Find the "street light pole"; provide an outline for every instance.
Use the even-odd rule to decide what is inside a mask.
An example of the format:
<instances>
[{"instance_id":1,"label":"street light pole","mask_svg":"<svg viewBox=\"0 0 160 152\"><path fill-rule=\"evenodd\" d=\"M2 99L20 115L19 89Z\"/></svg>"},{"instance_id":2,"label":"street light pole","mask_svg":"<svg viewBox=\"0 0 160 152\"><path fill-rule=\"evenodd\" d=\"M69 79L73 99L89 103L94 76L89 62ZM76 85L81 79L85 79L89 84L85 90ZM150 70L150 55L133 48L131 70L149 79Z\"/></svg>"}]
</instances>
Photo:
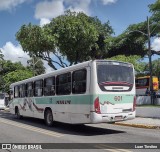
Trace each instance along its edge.
<instances>
[{"instance_id":1,"label":"street light pole","mask_svg":"<svg viewBox=\"0 0 160 152\"><path fill-rule=\"evenodd\" d=\"M34 55L32 58L33 70L33 76L35 76L35 66Z\"/></svg>"},{"instance_id":2,"label":"street light pole","mask_svg":"<svg viewBox=\"0 0 160 152\"><path fill-rule=\"evenodd\" d=\"M33 55L32 59L33 71L33 75L34 77L36 73L35 72L35 65L42 59L38 59L35 63L35 59Z\"/></svg>"},{"instance_id":3,"label":"street light pole","mask_svg":"<svg viewBox=\"0 0 160 152\"><path fill-rule=\"evenodd\" d=\"M150 90L151 104L154 104L153 89L153 85L152 76L153 78L152 73L152 57L151 46L150 33L151 35L150 31L150 27L148 26L150 26L149 22L149 18L147 16L147 29L148 43L148 49L149 63L150 78L149 82L150 80Z\"/></svg>"},{"instance_id":4,"label":"street light pole","mask_svg":"<svg viewBox=\"0 0 160 152\"><path fill-rule=\"evenodd\" d=\"M32 56L31 63L32 61L33 70L32 68L33 76L35 76L36 75L35 70L35 65L42 59L39 59L35 62L34 56ZM19 58L23 58L29 60L27 58L23 57L17 57ZM28 63L28 62L27 61L27 63Z\"/></svg>"},{"instance_id":5,"label":"street light pole","mask_svg":"<svg viewBox=\"0 0 160 152\"><path fill-rule=\"evenodd\" d=\"M143 32L138 30L131 31L128 33L134 32L138 32L142 34L148 38L148 50L149 64L150 78L149 80L150 84L150 94L151 104L154 104L154 100L153 87L153 82L152 77L153 79L152 68L152 53L153 51L151 49L151 41L150 37L151 39L151 34L155 29L157 26L154 28L152 32L150 32L150 25L148 15L147 17L147 34Z\"/></svg>"}]
</instances>

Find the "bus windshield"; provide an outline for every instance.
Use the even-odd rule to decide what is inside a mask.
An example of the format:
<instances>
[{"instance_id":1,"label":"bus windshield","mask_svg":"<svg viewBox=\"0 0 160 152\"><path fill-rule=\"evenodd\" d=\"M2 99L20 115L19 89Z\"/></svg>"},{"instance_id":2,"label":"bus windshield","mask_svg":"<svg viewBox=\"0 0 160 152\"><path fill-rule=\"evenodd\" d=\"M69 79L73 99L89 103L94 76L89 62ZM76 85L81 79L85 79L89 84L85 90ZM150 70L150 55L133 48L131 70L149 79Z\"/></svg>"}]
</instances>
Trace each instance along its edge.
<instances>
[{"instance_id":1,"label":"bus windshield","mask_svg":"<svg viewBox=\"0 0 160 152\"><path fill-rule=\"evenodd\" d=\"M134 83L134 79L133 68L128 66L119 65L107 64L99 64L97 65L97 69L98 83L100 84L106 82L123 82L127 83L132 84Z\"/></svg>"}]
</instances>

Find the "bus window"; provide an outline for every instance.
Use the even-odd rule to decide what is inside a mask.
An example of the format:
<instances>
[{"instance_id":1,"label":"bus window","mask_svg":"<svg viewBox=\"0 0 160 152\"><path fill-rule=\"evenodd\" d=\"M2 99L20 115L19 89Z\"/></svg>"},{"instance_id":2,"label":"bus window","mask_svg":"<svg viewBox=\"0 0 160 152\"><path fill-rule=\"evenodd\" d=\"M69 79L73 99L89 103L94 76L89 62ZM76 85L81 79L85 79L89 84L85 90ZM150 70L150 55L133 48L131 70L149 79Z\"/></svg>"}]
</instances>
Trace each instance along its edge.
<instances>
[{"instance_id":1,"label":"bus window","mask_svg":"<svg viewBox=\"0 0 160 152\"><path fill-rule=\"evenodd\" d=\"M42 96L43 94L43 80L38 80L34 82L34 96Z\"/></svg>"},{"instance_id":2,"label":"bus window","mask_svg":"<svg viewBox=\"0 0 160 152\"><path fill-rule=\"evenodd\" d=\"M44 79L44 96L56 95L55 94L55 77L52 77Z\"/></svg>"},{"instance_id":3,"label":"bus window","mask_svg":"<svg viewBox=\"0 0 160 152\"><path fill-rule=\"evenodd\" d=\"M71 93L71 73L65 73L67 74L58 75L56 78L56 94L59 95L66 95Z\"/></svg>"},{"instance_id":4,"label":"bus window","mask_svg":"<svg viewBox=\"0 0 160 152\"><path fill-rule=\"evenodd\" d=\"M86 77L87 73L85 69L82 70L74 71L72 75L72 93L77 94L81 94L86 92Z\"/></svg>"},{"instance_id":5,"label":"bus window","mask_svg":"<svg viewBox=\"0 0 160 152\"><path fill-rule=\"evenodd\" d=\"M33 84L34 83L30 82L26 84L26 96L29 97L33 97Z\"/></svg>"},{"instance_id":6,"label":"bus window","mask_svg":"<svg viewBox=\"0 0 160 152\"><path fill-rule=\"evenodd\" d=\"M19 86L19 97L22 97L20 98L25 97L25 91L26 87L25 89L25 84L23 84Z\"/></svg>"},{"instance_id":7,"label":"bus window","mask_svg":"<svg viewBox=\"0 0 160 152\"><path fill-rule=\"evenodd\" d=\"M149 87L149 78L144 78L142 79L136 79L136 87Z\"/></svg>"},{"instance_id":8,"label":"bus window","mask_svg":"<svg viewBox=\"0 0 160 152\"><path fill-rule=\"evenodd\" d=\"M140 77L136 78L136 89L148 88L149 90L150 86L150 76L143 76L145 77ZM153 85L153 89L154 91L158 91L159 89L158 82L159 84L158 79L158 78L159 77L153 76L152 81Z\"/></svg>"},{"instance_id":9,"label":"bus window","mask_svg":"<svg viewBox=\"0 0 160 152\"><path fill-rule=\"evenodd\" d=\"M15 86L14 89L14 97L17 98L19 97L19 86Z\"/></svg>"},{"instance_id":10,"label":"bus window","mask_svg":"<svg viewBox=\"0 0 160 152\"><path fill-rule=\"evenodd\" d=\"M131 66L127 65L119 64L118 66L113 64L97 64L97 72L98 84L101 90L103 91L118 92L122 92L131 91L133 87L134 83L133 68Z\"/></svg>"}]
</instances>

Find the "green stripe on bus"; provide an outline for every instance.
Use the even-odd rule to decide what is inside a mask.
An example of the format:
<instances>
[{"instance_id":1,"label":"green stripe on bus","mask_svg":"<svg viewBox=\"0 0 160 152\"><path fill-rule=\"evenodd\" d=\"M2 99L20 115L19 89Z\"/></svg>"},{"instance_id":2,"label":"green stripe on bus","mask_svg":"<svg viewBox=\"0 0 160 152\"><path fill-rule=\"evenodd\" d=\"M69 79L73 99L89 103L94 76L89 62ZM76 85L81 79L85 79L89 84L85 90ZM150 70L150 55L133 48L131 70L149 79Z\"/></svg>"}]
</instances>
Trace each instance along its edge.
<instances>
[{"instance_id":1,"label":"green stripe on bus","mask_svg":"<svg viewBox=\"0 0 160 152\"><path fill-rule=\"evenodd\" d=\"M113 95L107 94L100 95L96 94L98 95L82 95L74 96L76 95L70 96L63 96L49 97L35 98L36 102L36 104L93 104L95 99L98 97L99 97L99 102L103 104L104 102L108 101L114 104L119 104L128 103L132 103L134 99L134 95L130 94L132 95L117 94Z\"/></svg>"},{"instance_id":2,"label":"green stripe on bus","mask_svg":"<svg viewBox=\"0 0 160 152\"><path fill-rule=\"evenodd\" d=\"M36 104L94 104L95 99L98 97L101 104L104 104L105 102L109 102L113 104L117 104L132 103L134 99L134 95L132 94L126 95L128 94L96 94L92 95L69 95L57 96L39 97L32 97L30 98L36 102ZM24 99L24 98L14 99L14 103L20 103L25 100Z\"/></svg>"},{"instance_id":3,"label":"green stripe on bus","mask_svg":"<svg viewBox=\"0 0 160 152\"><path fill-rule=\"evenodd\" d=\"M78 95L74 96L75 95L71 96L63 96L47 97L35 98L36 104L90 104L91 99L91 95L80 95L76 96Z\"/></svg>"}]
</instances>

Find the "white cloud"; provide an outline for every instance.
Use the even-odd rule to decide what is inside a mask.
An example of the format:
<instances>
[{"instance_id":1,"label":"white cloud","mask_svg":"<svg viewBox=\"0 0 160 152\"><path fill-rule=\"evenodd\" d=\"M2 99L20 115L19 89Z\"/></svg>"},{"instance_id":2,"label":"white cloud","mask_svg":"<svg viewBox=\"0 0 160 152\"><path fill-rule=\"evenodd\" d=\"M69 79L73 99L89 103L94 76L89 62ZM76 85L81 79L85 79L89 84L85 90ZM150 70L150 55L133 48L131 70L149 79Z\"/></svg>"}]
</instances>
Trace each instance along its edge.
<instances>
[{"instance_id":1,"label":"white cloud","mask_svg":"<svg viewBox=\"0 0 160 152\"><path fill-rule=\"evenodd\" d=\"M36 19L40 19L40 26L42 26L47 23L49 23L49 20L58 16L64 14L65 11L69 9L72 11L79 12L84 12L85 14L90 15L91 13L90 8L89 10L89 5L90 5L92 0L53 0L51 1L45 1L37 3L35 11L35 17Z\"/></svg>"},{"instance_id":2,"label":"white cloud","mask_svg":"<svg viewBox=\"0 0 160 152\"><path fill-rule=\"evenodd\" d=\"M50 19L45 18L41 18L40 21L40 25L41 27L45 25L50 23Z\"/></svg>"},{"instance_id":3,"label":"white cloud","mask_svg":"<svg viewBox=\"0 0 160 152\"><path fill-rule=\"evenodd\" d=\"M2 49L2 54L4 55L4 59L7 60L11 60L12 62L16 62L20 61L24 66L27 66L27 60L31 59L30 58L30 57L27 53L26 54L23 50L21 46L22 45L19 45L15 46L12 42L8 42L1 48L0 49L1 51ZM53 69L48 65L47 61L43 61L44 65L46 69L46 73L53 71Z\"/></svg>"},{"instance_id":4,"label":"white cloud","mask_svg":"<svg viewBox=\"0 0 160 152\"><path fill-rule=\"evenodd\" d=\"M12 9L18 5L23 3L28 0L0 0L0 10L8 10Z\"/></svg>"},{"instance_id":5,"label":"white cloud","mask_svg":"<svg viewBox=\"0 0 160 152\"><path fill-rule=\"evenodd\" d=\"M63 14L64 10L63 0L54 0L50 1L45 1L41 2L36 5L35 16L36 19L47 18L54 18L62 14Z\"/></svg>"},{"instance_id":6,"label":"white cloud","mask_svg":"<svg viewBox=\"0 0 160 152\"><path fill-rule=\"evenodd\" d=\"M152 43L151 45L152 49L156 51L160 51L160 38L155 38Z\"/></svg>"},{"instance_id":7,"label":"white cloud","mask_svg":"<svg viewBox=\"0 0 160 152\"><path fill-rule=\"evenodd\" d=\"M90 6L91 2L91 0L76 0L78 1L72 0L66 0L65 2L69 7L65 9L70 9L72 11L79 12L83 12L88 15L92 14L91 13L89 6Z\"/></svg>"},{"instance_id":8,"label":"white cloud","mask_svg":"<svg viewBox=\"0 0 160 152\"><path fill-rule=\"evenodd\" d=\"M0 49L1 49L4 56L4 59L7 60L11 60L13 62L21 61L22 64L26 66L27 65L27 61L30 57L27 55L28 54L24 52L21 46L22 45L18 45L16 46L10 42L8 42L1 48ZM19 58L20 57L22 58Z\"/></svg>"},{"instance_id":9,"label":"white cloud","mask_svg":"<svg viewBox=\"0 0 160 152\"><path fill-rule=\"evenodd\" d=\"M91 7L90 7L92 2L99 2L103 4L103 5L107 5L112 3L116 3L118 1L116 0L49 0L51 1L48 0L44 1L37 3L35 11L35 17L36 19L40 19L40 26L42 26L47 23L49 23L49 21L48 20L56 17L60 15L64 14L65 11L69 9L72 11L78 12L82 12L88 15L91 15L93 10L91 12Z\"/></svg>"},{"instance_id":10,"label":"white cloud","mask_svg":"<svg viewBox=\"0 0 160 152\"><path fill-rule=\"evenodd\" d=\"M118 1L116 0L101 0L103 4L103 5L107 5L112 3L116 3Z\"/></svg>"}]
</instances>

